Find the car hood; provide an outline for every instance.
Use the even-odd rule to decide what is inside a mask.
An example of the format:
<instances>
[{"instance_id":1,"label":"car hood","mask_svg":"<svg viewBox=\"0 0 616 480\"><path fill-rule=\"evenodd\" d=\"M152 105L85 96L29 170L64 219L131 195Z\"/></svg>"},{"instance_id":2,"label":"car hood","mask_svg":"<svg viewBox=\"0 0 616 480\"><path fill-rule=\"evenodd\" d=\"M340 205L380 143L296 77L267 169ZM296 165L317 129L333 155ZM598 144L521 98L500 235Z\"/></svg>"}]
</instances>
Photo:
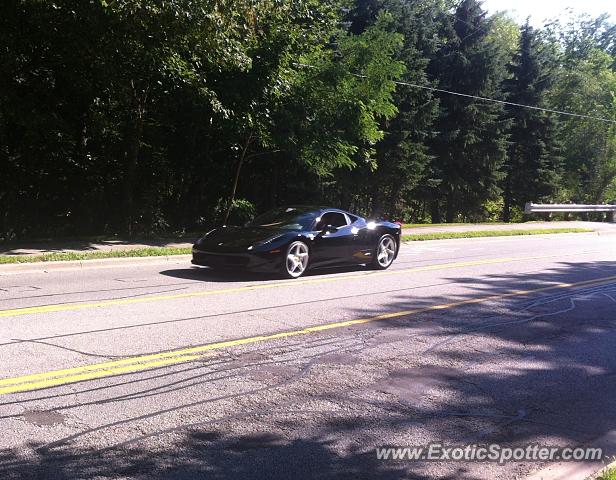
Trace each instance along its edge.
<instances>
[{"instance_id":1,"label":"car hood","mask_svg":"<svg viewBox=\"0 0 616 480\"><path fill-rule=\"evenodd\" d=\"M282 230L270 228L246 227L222 227L214 230L196 242L196 246L210 250L216 250L227 251L237 249L245 249L257 243L266 241L272 238L288 232Z\"/></svg>"}]
</instances>

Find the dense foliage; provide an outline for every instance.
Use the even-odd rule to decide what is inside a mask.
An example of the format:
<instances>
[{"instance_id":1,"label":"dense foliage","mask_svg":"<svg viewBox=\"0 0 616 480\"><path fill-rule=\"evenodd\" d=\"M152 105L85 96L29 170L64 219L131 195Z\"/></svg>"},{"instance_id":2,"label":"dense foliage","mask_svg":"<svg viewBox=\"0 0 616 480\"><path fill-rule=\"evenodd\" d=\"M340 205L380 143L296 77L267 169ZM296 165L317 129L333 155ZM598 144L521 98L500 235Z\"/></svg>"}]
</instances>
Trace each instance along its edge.
<instances>
[{"instance_id":1,"label":"dense foliage","mask_svg":"<svg viewBox=\"0 0 616 480\"><path fill-rule=\"evenodd\" d=\"M479 100L470 96L487 97L526 105L616 120L616 27L603 17L550 24L541 29L517 25L504 14L489 16L477 0L79 0L3 0L0 11L0 239L114 233L143 234L167 231L198 230L217 222L240 222L263 209L286 203L326 203L363 212L414 221L518 219L525 201L610 201L616 193L616 124ZM455 91L469 96L455 96L438 90Z\"/></svg>"}]
</instances>

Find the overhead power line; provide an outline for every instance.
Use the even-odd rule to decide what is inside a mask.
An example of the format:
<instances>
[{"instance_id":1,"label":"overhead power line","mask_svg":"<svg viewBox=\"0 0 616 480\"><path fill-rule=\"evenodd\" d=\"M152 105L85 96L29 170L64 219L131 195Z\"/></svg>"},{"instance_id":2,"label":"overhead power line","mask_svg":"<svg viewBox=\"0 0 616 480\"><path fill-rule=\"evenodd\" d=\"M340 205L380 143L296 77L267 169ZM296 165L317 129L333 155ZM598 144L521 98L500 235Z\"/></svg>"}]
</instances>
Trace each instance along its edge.
<instances>
[{"instance_id":1,"label":"overhead power line","mask_svg":"<svg viewBox=\"0 0 616 480\"><path fill-rule=\"evenodd\" d=\"M568 116L599 121L607 123L616 124L616 120L595 116L544 108L530 105L523 104L485 97L458 92L422 85L401 81L394 81L395 84L407 86L446 94L459 96L476 100L497 103L505 105L536 110L555 114ZM302 63L294 63L300 67L313 68L317 68L316 66ZM352 74L355 76L361 78L368 78L364 75L358 74Z\"/></svg>"},{"instance_id":2,"label":"overhead power line","mask_svg":"<svg viewBox=\"0 0 616 480\"><path fill-rule=\"evenodd\" d=\"M459 92L452 91L400 81L394 81L394 83L427 90L474 99L477 100L496 103L523 108L525 108L542 111L550 113L594 120L600 121L608 123L616 124L616 120L612 120L607 118L569 112L550 109L529 105L512 102L496 99L467 94ZM362 74L361 77L366 78Z\"/></svg>"}]
</instances>

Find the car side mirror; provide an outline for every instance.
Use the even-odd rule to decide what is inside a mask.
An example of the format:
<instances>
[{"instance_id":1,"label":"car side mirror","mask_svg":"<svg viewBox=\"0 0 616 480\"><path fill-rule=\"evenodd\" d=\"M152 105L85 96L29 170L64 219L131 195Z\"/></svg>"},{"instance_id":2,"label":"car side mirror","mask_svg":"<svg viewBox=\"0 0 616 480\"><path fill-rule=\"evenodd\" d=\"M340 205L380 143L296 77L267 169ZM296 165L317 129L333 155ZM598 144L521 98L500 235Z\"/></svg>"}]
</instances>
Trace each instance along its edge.
<instances>
[{"instance_id":1,"label":"car side mirror","mask_svg":"<svg viewBox=\"0 0 616 480\"><path fill-rule=\"evenodd\" d=\"M331 225L325 225L327 226L323 227L322 232L324 234L329 233L333 233L337 231L337 227L335 227Z\"/></svg>"}]
</instances>

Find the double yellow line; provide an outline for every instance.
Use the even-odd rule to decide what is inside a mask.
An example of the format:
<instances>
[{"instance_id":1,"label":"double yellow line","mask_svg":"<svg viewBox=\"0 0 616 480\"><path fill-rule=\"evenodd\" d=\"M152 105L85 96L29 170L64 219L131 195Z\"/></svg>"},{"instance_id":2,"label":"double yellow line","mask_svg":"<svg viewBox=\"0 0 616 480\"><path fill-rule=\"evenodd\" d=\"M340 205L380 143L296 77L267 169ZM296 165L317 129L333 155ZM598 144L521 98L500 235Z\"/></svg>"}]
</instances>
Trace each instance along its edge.
<instances>
[{"instance_id":1,"label":"double yellow line","mask_svg":"<svg viewBox=\"0 0 616 480\"><path fill-rule=\"evenodd\" d=\"M4 394L34 390L105 377L124 374L191 361L202 357L202 355L184 355L174 352L148 355L72 368L59 370L13 378L9 378L0 380L0 395Z\"/></svg>"},{"instance_id":2,"label":"double yellow line","mask_svg":"<svg viewBox=\"0 0 616 480\"><path fill-rule=\"evenodd\" d=\"M522 257L510 257L432 265L380 272L355 274L326 277L311 278L299 280L289 280L284 282L268 283L238 287L171 294L153 295L145 297L103 300L95 302L79 303L70 303L27 307L12 309L0 310L0 318L24 315L71 311L113 306L117 306L152 302L210 296L231 293L235 293L269 289L294 287L298 286L319 284L357 279L362 279L448 269L495 264L499 264L555 258L580 255L593 252L579 252L575 253Z\"/></svg>"},{"instance_id":3,"label":"double yellow line","mask_svg":"<svg viewBox=\"0 0 616 480\"><path fill-rule=\"evenodd\" d=\"M137 356L121 360L101 363L0 380L0 395L37 390L89 380L142 371L154 368L189 362L212 355L214 351L244 345L271 341L347 327L370 323L438 310L445 310L464 305L475 304L549 291L602 285L616 282L616 275L574 283L561 283L530 290L515 290L505 293L463 300L455 302L390 313L367 318L336 322L266 335L256 336L186 348L154 354Z\"/></svg>"}]
</instances>

